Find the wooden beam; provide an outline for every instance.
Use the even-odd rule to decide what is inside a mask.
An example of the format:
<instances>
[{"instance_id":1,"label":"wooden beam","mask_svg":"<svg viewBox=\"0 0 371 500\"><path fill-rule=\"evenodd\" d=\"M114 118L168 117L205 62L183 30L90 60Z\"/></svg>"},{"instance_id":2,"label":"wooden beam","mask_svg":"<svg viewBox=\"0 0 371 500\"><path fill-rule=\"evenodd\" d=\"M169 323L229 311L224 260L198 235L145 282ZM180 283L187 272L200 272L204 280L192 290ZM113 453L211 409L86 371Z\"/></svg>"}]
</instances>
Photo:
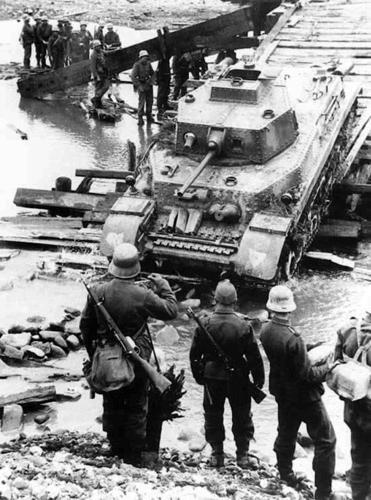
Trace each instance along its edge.
<instances>
[{"instance_id":1,"label":"wooden beam","mask_svg":"<svg viewBox=\"0 0 371 500\"><path fill-rule=\"evenodd\" d=\"M71 192L67 192L43 190L22 188L18 188L15 195L14 202L15 205L28 208L45 209L72 209L80 211L85 211L92 210L100 201L104 200L105 196L104 194L83 194Z\"/></svg>"},{"instance_id":2,"label":"wooden beam","mask_svg":"<svg viewBox=\"0 0 371 500\"><path fill-rule=\"evenodd\" d=\"M109 170L87 169L76 169L75 176L80 177L98 178L105 179L118 179L123 180L129 175L133 175L133 172L124 170Z\"/></svg>"}]
</instances>

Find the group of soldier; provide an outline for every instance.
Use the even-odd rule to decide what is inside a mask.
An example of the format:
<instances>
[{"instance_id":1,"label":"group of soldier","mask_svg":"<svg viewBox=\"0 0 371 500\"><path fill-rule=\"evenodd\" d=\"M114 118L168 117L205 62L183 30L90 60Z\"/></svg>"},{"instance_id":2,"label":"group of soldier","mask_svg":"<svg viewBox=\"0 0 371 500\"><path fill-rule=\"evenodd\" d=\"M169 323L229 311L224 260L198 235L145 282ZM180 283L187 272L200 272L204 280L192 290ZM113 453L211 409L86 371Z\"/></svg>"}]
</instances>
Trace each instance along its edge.
<instances>
[{"instance_id":1,"label":"group of soldier","mask_svg":"<svg viewBox=\"0 0 371 500\"><path fill-rule=\"evenodd\" d=\"M47 16L37 13L32 16L26 13L24 17L24 22L20 36L20 41L24 50L24 56L23 65L25 69L31 69L31 64L32 48L34 44L35 50L36 63L38 68L46 68L59 69L65 66L85 60L89 60L90 52L92 46L93 36L87 28L87 23L82 21L78 29L75 30L68 19L62 19L58 21L56 25L49 23ZM121 42L119 36L115 31L111 23L107 23L107 31L105 32L105 22L100 22L94 33L94 39L99 40L105 50L112 50L121 47ZM49 60L47 65L47 57Z\"/></svg>"},{"instance_id":2,"label":"group of soldier","mask_svg":"<svg viewBox=\"0 0 371 500\"><path fill-rule=\"evenodd\" d=\"M274 446L280 478L292 487L299 486L302 478L293 472L293 459L300 423L305 423L314 446L315 499L328 500L337 497L332 492L332 482L335 466L335 433L321 397L324 392L322 383L330 368L329 360L313 366L307 354L310 348L291 324L290 315L296 308L293 293L284 284L271 288L266 306L271 318L261 327L260 340L270 364L269 389L277 402L278 414L278 433ZM229 280L221 280L215 289L215 311L203 315L194 335L190 351L190 364L194 379L204 387L203 403L205 422L205 439L211 445L210 467L220 467L224 465L223 443L225 439L223 419L225 401L228 399L232 412L232 430L236 446L236 462L242 469L250 466L249 444L255 436L251 410L251 387L262 389L265 379L263 362L253 329L248 320L235 310L238 299L236 289ZM136 280L141 270L137 248L128 243L117 245L108 269L113 280L96 287L107 309L123 332L134 339L142 357L149 361L153 345L146 324L149 317L167 320L177 317L177 300L167 280L156 274L150 276L150 289ZM111 444L112 452L131 464L140 464L146 449L146 437L148 401L148 379L140 369L136 369L136 379L129 387L103 394L103 427ZM351 430L352 448L352 467L350 477L353 500L366 500L371 488L371 403L365 398L359 401L345 403L345 420ZM353 324L339 330L335 357L352 356L360 345L366 351L368 363L371 367L371 313L367 313L359 329ZM80 326L88 353L92 358L95 344L105 333L106 328L89 298L82 315Z\"/></svg>"}]
</instances>

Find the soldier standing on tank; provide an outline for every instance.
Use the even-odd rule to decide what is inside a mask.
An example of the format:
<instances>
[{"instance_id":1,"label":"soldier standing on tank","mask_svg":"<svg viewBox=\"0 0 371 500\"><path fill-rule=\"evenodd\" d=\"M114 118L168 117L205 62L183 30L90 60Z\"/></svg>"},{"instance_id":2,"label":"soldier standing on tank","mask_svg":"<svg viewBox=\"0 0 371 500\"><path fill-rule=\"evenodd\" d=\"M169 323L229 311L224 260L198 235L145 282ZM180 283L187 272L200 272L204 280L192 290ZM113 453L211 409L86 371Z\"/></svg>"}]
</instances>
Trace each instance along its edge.
<instances>
[{"instance_id":1,"label":"soldier standing on tank","mask_svg":"<svg viewBox=\"0 0 371 500\"><path fill-rule=\"evenodd\" d=\"M335 449L336 439L334 430L321 397L324 392L322 383L329 369L328 361L318 366L312 366L308 357L307 349L299 333L291 326L290 315L296 308L293 295L290 289L282 285L273 287L270 291L267 307L272 314L272 318L267 324L263 326L260 338L270 363L269 390L275 397L278 407L278 435L274 445L280 477L291 486L295 487L300 481L293 471L292 464L297 438L298 430L302 422L306 424L308 432L314 443L314 452L313 467L315 475L315 498L319 500L330 500L332 490L332 481L335 465Z\"/></svg>"},{"instance_id":2,"label":"soldier standing on tank","mask_svg":"<svg viewBox=\"0 0 371 500\"><path fill-rule=\"evenodd\" d=\"M185 84L189 77L190 66L191 62L191 54L187 52L182 55L177 54L173 57L173 61L172 66L174 77L174 88L173 99L176 100L186 94L186 89Z\"/></svg>"},{"instance_id":3,"label":"soldier standing on tank","mask_svg":"<svg viewBox=\"0 0 371 500\"><path fill-rule=\"evenodd\" d=\"M36 31L36 36L40 43L40 60L42 69L47 67L46 58L48 43L50 37L52 33L52 26L48 23L48 19L45 15L41 19L41 23L38 27Z\"/></svg>"},{"instance_id":4,"label":"soldier standing on tank","mask_svg":"<svg viewBox=\"0 0 371 500\"><path fill-rule=\"evenodd\" d=\"M160 59L156 72L156 81L158 86L157 91L157 110L160 118L164 112L169 109L169 105L168 101L170 90L170 86L171 76L169 58L164 58Z\"/></svg>"},{"instance_id":5,"label":"soldier standing on tank","mask_svg":"<svg viewBox=\"0 0 371 500\"><path fill-rule=\"evenodd\" d=\"M121 43L119 35L113 30L113 24L108 22L107 27L107 32L104 36L104 45L105 49L110 50L117 49L121 47Z\"/></svg>"},{"instance_id":6,"label":"soldier standing on tank","mask_svg":"<svg viewBox=\"0 0 371 500\"><path fill-rule=\"evenodd\" d=\"M140 272L140 267L138 251L132 244L124 243L116 246L108 271L113 279L107 283L97 285L95 291L98 296L103 298L105 307L124 335L132 337L140 351L140 355L149 362L152 346L146 327L147 321L149 317L165 320L174 319L177 315L177 300L167 281L158 274L149 276L153 290L137 284L134 280ZM141 368L135 367L135 380L128 386L119 390L108 392L103 395L103 429L107 434L113 453L124 459L128 463L136 465L140 464L145 445L149 382L147 376ZM105 335L105 326L97 315L96 309L89 296L81 318L80 327L86 349L91 360L94 352L94 347L99 335Z\"/></svg>"},{"instance_id":7,"label":"soldier standing on tank","mask_svg":"<svg viewBox=\"0 0 371 500\"><path fill-rule=\"evenodd\" d=\"M191 58L190 69L193 78L198 80L206 73L208 69L208 65L205 59L206 50L204 48L203 50L197 51L191 54Z\"/></svg>"},{"instance_id":8,"label":"soldier standing on tank","mask_svg":"<svg viewBox=\"0 0 371 500\"><path fill-rule=\"evenodd\" d=\"M94 80L95 90L95 95L93 99L92 97L92 102L95 107L98 108L102 107L102 99L103 95L107 92L110 86L109 73L102 47L100 40L93 40L92 45L93 49L90 60L91 64L91 72Z\"/></svg>"},{"instance_id":9,"label":"soldier standing on tank","mask_svg":"<svg viewBox=\"0 0 371 500\"><path fill-rule=\"evenodd\" d=\"M371 399L366 397L356 401L344 400L344 420L350 429L351 435L351 449L352 465L350 473L350 482L353 500L366 500L371 494ZM355 356L358 350L365 353L365 361L367 365L371 367L371 311L367 311L360 325L355 318L351 318L349 324L341 328L337 333L338 338L335 350L334 360L344 360L345 356L352 358Z\"/></svg>"},{"instance_id":10,"label":"soldier standing on tank","mask_svg":"<svg viewBox=\"0 0 371 500\"><path fill-rule=\"evenodd\" d=\"M144 124L143 117L146 113L147 124L152 123L153 119L152 115L153 95L154 72L149 59L149 53L145 50L141 50L139 53L139 60L134 65L131 74L131 78L133 82L134 88L138 93L138 125L141 126Z\"/></svg>"},{"instance_id":11,"label":"soldier standing on tank","mask_svg":"<svg viewBox=\"0 0 371 500\"><path fill-rule=\"evenodd\" d=\"M232 430L236 445L237 465L243 468L247 468L249 464L248 450L250 442L254 435L254 428L251 411L251 396L249 392L249 376L251 372L255 385L260 388L264 385L264 369L262 359L251 327L249 323L236 314L235 307L237 300L237 293L235 287L227 280L222 280L217 286L215 293L216 306L213 313L200 319L202 324L220 347L233 362L233 375L227 371L225 365L204 332L197 328L195 333L190 352L191 369L196 382L204 386L204 397L203 401L205 420L205 437L212 449L210 460L210 465L214 467L222 467L224 463L223 443L225 438L223 419L225 400L228 399L232 412Z\"/></svg>"},{"instance_id":12,"label":"soldier standing on tank","mask_svg":"<svg viewBox=\"0 0 371 500\"><path fill-rule=\"evenodd\" d=\"M28 15L24 17L24 24L21 33L20 38L20 42L22 43L24 51L24 56L23 65L25 69L30 69L30 61L32 53L32 45L35 41L35 32L34 28L30 23L30 18Z\"/></svg>"}]
</instances>

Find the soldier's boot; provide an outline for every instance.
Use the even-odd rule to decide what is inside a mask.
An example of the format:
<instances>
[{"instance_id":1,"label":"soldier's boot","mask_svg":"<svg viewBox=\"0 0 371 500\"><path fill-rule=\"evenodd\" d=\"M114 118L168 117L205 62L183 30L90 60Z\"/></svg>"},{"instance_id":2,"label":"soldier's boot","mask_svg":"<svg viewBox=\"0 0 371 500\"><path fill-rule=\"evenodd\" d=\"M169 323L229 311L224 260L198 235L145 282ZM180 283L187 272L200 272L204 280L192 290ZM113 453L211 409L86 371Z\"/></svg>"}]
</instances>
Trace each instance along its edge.
<instances>
[{"instance_id":1,"label":"soldier's boot","mask_svg":"<svg viewBox=\"0 0 371 500\"><path fill-rule=\"evenodd\" d=\"M249 451L249 442L248 442L241 445L237 446L236 455L236 462L239 467L243 469L248 469L250 466L250 459L248 451Z\"/></svg>"},{"instance_id":2,"label":"soldier's boot","mask_svg":"<svg viewBox=\"0 0 371 500\"><path fill-rule=\"evenodd\" d=\"M213 443L215 444L211 444L212 450L210 457L209 464L212 467L219 468L224 466L224 456L223 443Z\"/></svg>"}]
</instances>

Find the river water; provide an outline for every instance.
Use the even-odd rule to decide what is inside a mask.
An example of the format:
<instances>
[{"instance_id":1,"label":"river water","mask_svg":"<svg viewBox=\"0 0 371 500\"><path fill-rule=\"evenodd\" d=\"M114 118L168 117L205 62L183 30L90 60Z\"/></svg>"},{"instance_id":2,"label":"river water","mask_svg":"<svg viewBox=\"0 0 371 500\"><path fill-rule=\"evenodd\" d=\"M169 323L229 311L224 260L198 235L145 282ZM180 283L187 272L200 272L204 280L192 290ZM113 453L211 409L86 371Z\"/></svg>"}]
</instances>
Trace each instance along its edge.
<instances>
[{"instance_id":1,"label":"river water","mask_svg":"<svg viewBox=\"0 0 371 500\"><path fill-rule=\"evenodd\" d=\"M135 142L139 151L143 150L151 135L159 130L156 126L139 130L134 119L126 114L116 125L103 124L85 117L84 112L71 102L77 97L84 98L91 94L90 85L70 92L68 96L56 96L45 101L22 99L17 93L15 80L0 81L0 145L1 157L0 216L18 212L12 201L16 187L42 188L49 189L54 185L55 178L62 175L72 177L74 187L79 180L74 178L75 168L111 168L123 161L124 142L127 138ZM370 285L367 281L359 281L347 273L327 273L315 271L294 278L291 283L298 306L292 320L307 341L323 340L335 342L336 331L350 315L360 316L371 300ZM19 279L13 290L1 292L1 305L0 326L5 327L23 321L32 314L44 314L49 317L61 315L65 305L83 306L85 294L80 284L73 282L46 282L39 280L25 282ZM168 360L176 362L178 368L186 368L186 385L187 393L184 399L185 417L177 424L167 424L164 430L163 445L181 445L176 439L180 428L200 429L202 425L202 389L193 382L188 365L188 353L193 329L190 324L178 322L181 327L180 341L166 349ZM49 406L53 409L52 427L64 427L83 430L99 430L100 426L94 419L101 413L100 398L89 400L85 390L80 402ZM276 430L276 410L274 401L269 396L262 404L253 408L256 431L256 443L253 447L273 461L272 448ZM343 471L349 466L349 433L342 420L342 404L334 394L327 390L324 399L338 435L338 470ZM22 50L17 41L20 25L13 21L0 22L0 64L22 60ZM12 277L22 275L33 268L40 255L34 251L12 260L3 273L8 272ZM241 294L239 307L243 313L264 308L266 298L265 294L252 294L247 290ZM354 259L370 264L370 244L361 242L352 252ZM120 85L116 90L129 104L136 105L136 97L130 85ZM121 38L131 43L153 34L137 33L132 30L121 30ZM72 369L78 369L83 356L81 352L72 354L62 363ZM7 125L8 122L28 133L29 141L22 141ZM296 461L296 467L310 471L310 455ZM233 451L230 432L228 432L228 448Z\"/></svg>"}]
</instances>

